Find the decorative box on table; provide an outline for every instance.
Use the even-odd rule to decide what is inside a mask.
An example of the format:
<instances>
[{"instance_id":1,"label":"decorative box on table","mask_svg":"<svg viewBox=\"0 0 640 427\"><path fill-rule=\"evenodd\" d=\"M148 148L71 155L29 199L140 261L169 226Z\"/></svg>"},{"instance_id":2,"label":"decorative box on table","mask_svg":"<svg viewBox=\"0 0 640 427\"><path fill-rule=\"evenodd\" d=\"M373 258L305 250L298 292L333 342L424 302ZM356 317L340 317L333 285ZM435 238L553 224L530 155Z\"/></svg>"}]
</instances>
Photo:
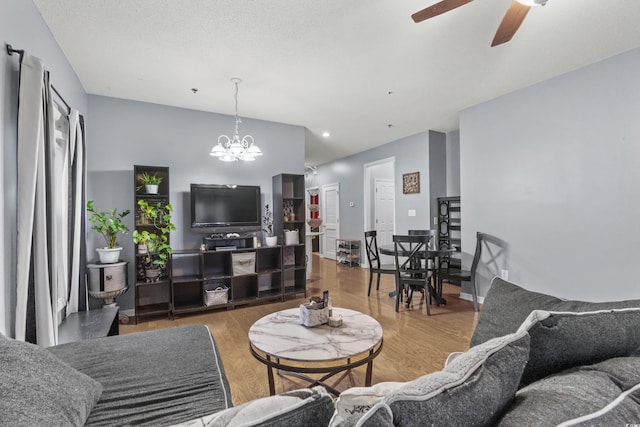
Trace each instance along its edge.
<instances>
[{"instance_id":1,"label":"decorative box on table","mask_svg":"<svg viewBox=\"0 0 640 427\"><path fill-rule=\"evenodd\" d=\"M318 309L310 309L308 305L304 304L300 304L300 323L308 327L312 327L321 325L327 323L329 319L329 307Z\"/></svg>"}]
</instances>

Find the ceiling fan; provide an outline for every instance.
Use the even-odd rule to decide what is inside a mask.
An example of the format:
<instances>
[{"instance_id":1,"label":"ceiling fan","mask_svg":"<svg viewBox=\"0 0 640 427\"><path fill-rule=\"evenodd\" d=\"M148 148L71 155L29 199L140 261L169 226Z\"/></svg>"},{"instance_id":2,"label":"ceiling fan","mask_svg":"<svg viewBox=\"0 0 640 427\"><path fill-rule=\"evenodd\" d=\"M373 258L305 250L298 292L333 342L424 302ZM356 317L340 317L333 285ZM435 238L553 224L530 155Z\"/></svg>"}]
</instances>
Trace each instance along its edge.
<instances>
[{"instance_id":1,"label":"ceiling fan","mask_svg":"<svg viewBox=\"0 0 640 427\"><path fill-rule=\"evenodd\" d=\"M542 6L546 4L547 0L513 0L513 1L502 20L495 35L491 45L493 47L510 41L522 23L528 12L532 6ZM474 0L443 0L412 15L412 19L417 23L455 9Z\"/></svg>"}]
</instances>

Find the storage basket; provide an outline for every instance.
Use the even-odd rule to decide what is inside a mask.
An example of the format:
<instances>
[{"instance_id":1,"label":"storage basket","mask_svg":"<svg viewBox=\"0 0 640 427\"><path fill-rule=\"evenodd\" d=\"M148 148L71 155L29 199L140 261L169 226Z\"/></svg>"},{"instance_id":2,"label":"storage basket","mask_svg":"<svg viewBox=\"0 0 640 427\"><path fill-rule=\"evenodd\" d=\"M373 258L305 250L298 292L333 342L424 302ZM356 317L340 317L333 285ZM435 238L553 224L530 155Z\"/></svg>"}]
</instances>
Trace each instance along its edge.
<instances>
[{"instance_id":1,"label":"storage basket","mask_svg":"<svg viewBox=\"0 0 640 427\"><path fill-rule=\"evenodd\" d=\"M250 252L246 253L232 253L233 275L235 276L251 274L255 274L255 252Z\"/></svg>"},{"instance_id":2,"label":"storage basket","mask_svg":"<svg viewBox=\"0 0 640 427\"><path fill-rule=\"evenodd\" d=\"M327 307L320 309L309 309L307 305L301 303L300 308L300 323L307 327L312 327L321 325L327 323L329 318L329 308Z\"/></svg>"},{"instance_id":3,"label":"storage basket","mask_svg":"<svg viewBox=\"0 0 640 427\"><path fill-rule=\"evenodd\" d=\"M211 290L204 289L204 302L206 306L220 305L228 303L228 294L229 288L220 286L216 288Z\"/></svg>"}]
</instances>

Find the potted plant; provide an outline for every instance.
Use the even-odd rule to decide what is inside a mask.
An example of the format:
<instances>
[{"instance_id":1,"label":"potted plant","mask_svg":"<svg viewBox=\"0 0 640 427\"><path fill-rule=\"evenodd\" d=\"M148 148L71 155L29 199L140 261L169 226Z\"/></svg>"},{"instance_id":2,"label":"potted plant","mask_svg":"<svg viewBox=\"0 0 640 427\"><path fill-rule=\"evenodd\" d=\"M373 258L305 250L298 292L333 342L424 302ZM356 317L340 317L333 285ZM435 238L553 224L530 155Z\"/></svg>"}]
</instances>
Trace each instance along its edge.
<instances>
[{"instance_id":1,"label":"potted plant","mask_svg":"<svg viewBox=\"0 0 640 427\"><path fill-rule=\"evenodd\" d=\"M147 254L148 250L148 244L151 239L151 234L146 230L139 232L138 230L134 230L132 235L134 243L137 244L138 254Z\"/></svg>"},{"instance_id":2,"label":"potted plant","mask_svg":"<svg viewBox=\"0 0 640 427\"><path fill-rule=\"evenodd\" d=\"M268 204L265 205L264 213L262 218L263 224L263 231L267 234L265 238L265 244L271 247L277 245L277 236L274 236L273 231L273 216Z\"/></svg>"},{"instance_id":3,"label":"potted plant","mask_svg":"<svg viewBox=\"0 0 640 427\"><path fill-rule=\"evenodd\" d=\"M88 212L92 214L88 219L93 224L92 228L103 236L106 242L106 247L96 249L101 263L113 263L118 262L120 253L122 247L117 246L117 241L118 233L126 234L130 230L123 224L122 219L131 212L128 210L118 213L117 209L113 208L103 212L96 210L93 200L88 200L86 207Z\"/></svg>"},{"instance_id":4,"label":"potted plant","mask_svg":"<svg viewBox=\"0 0 640 427\"><path fill-rule=\"evenodd\" d=\"M145 268L147 279L151 281L157 280L163 273L172 250L168 238L170 231L176 230L175 226L171 221L171 213L173 209L171 204L164 205L161 203L151 204L146 200L138 200L138 205L142 214L144 214L154 228L154 231L143 231L134 234L134 242L138 244L143 241L147 246L145 261Z\"/></svg>"},{"instance_id":5,"label":"potted plant","mask_svg":"<svg viewBox=\"0 0 640 427\"><path fill-rule=\"evenodd\" d=\"M144 187L147 194L158 194L158 187L162 181L162 177L158 176L156 173L152 174L148 173L149 172L145 172L140 176L140 180L143 184L137 187L138 191Z\"/></svg>"}]
</instances>

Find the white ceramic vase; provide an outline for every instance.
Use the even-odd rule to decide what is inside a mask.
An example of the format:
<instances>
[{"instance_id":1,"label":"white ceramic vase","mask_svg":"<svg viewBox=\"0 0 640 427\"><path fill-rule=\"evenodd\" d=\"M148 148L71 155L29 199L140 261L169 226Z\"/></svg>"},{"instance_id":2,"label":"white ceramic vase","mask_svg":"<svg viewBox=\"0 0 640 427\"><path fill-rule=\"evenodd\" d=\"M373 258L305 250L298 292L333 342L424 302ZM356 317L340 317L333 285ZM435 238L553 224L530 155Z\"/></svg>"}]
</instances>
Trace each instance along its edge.
<instances>
[{"instance_id":1,"label":"white ceramic vase","mask_svg":"<svg viewBox=\"0 0 640 427\"><path fill-rule=\"evenodd\" d=\"M158 194L158 185L145 185L145 189L147 194Z\"/></svg>"},{"instance_id":2,"label":"white ceramic vase","mask_svg":"<svg viewBox=\"0 0 640 427\"><path fill-rule=\"evenodd\" d=\"M277 245L277 236L268 236L266 237L265 238L265 242L266 246L272 247Z\"/></svg>"}]
</instances>

